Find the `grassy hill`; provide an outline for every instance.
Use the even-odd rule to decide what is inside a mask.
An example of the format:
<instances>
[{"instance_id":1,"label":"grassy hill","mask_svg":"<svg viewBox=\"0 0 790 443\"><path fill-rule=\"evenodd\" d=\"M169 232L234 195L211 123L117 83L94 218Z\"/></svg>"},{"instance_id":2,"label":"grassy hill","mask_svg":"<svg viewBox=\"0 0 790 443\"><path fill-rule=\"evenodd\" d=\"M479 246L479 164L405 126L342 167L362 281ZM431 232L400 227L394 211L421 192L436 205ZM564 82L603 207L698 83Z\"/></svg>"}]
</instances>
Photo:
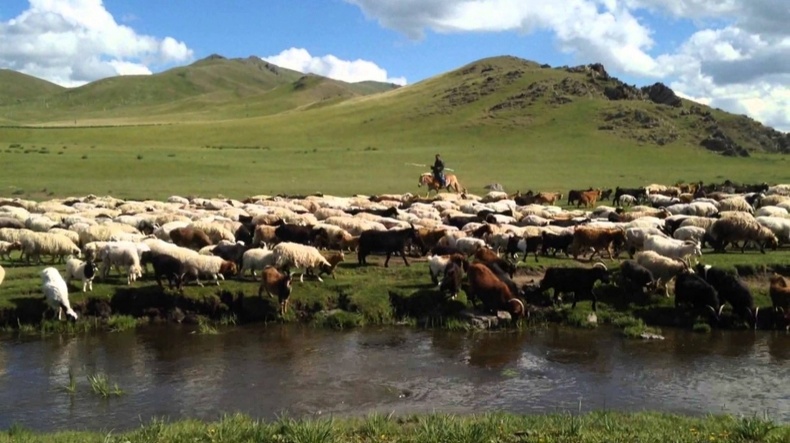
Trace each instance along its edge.
<instances>
[{"instance_id":1,"label":"grassy hill","mask_svg":"<svg viewBox=\"0 0 790 443\"><path fill-rule=\"evenodd\" d=\"M509 190L535 188L564 190L573 187L629 185L684 180L787 181L785 157L774 153L790 151L790 137L752 120L681 99L661 84L637 89L609 76L601 65L553 68L513 57L495 57L481 60L406 87L372 83L352 84L286 70L256 59L227 59L215 56L153 76L118 77L0 107L0 117L12 122L0 134L0 158L11 173L0 178L0 189L25 194L113 193L119 195L162 197L173 193L242 196L258 193L303 192L361 193L414 191L419 169L406 164L428 162L440 151L468 189L479 192L489 182L500 182ZM33 153L49 154L45 162L33 161ZM49 109L40 105L46 97Z\"/></svg>"},{"instance_id":2,"label":"grassy hill","mask_svg":"<svg viewBox=\"0 0 790 443\"><path fill-rule=\"evenodd\" d=\"M46 96L65 91L66 88L44 80L25 74L11 70L5 69L0 69L0 106L14 105L41 96Z\"/></svg>"}]
</instances>

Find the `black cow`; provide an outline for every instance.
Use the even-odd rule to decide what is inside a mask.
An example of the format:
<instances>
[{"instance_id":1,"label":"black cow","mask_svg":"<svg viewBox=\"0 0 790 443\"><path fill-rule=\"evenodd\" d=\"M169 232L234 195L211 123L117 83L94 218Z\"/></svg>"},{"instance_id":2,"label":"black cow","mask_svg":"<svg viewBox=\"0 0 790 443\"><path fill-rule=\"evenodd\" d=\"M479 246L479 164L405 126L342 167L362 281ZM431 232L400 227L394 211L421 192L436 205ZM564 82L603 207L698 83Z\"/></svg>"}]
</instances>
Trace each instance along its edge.
<instances>
[{"instance_id":1,"label":"black cow","mask_svg":"<svg viewBox=\"0 0 790 443\"><path fill-rule=\"evenodd\" d=\"M547 256L550 248L553 252L552 256L556 256L557 252L562 252L567 256L569 256L568 250L573 242L573 234L571 233L556 234L548 232L542 232L541 249L541 255Z\"/></svg>"},{"instance_id":2,"label":"black cow","mask_svg":"<svg viewBox=\"0 0 790 443\"><path fill-rule=\"evenodd\" d=\"M413 225L405 229L384 231L372 230L367 230L362 232L359 239L358 260L359 265L367 265L366 257L374 252L386 253L386 258L384 266L388 268L388 263L392 254L396 253L400 254L406 266L409 266L406 256L405 251L407 244L413 243L420 247L424 256L424 246Z\"/></svg>"},{"instance_id":3,"label":"black cow","mask_svg":"<svg viewBox=\"0 0 790 443\"><path fill-rule=\"evenodd\" d=\"M715 268L709 265L698 264L695 268L695 272L714 288L718 294L720 304L717 314L720 315L725 303L729 303L734 313L740 316L748 321L750 325L756 326L756 310L754 302L754 298L748 286L735 275L720 268Z\"/></svg>"},{"instance_id":4,"label":"black cow","mask_svg":"<svg viewBox=\"0 0 790 443\"><path fill-rule=\"evenodd\" d=\"M675 308L679 309L680 305L690 305L695 312L700 313L709 311L717 323L719 319L718 310L720 305L717 291L714 287L707 283L704 278L692 272L682 272L676 276L675 285Z\"/></svg>"},{"instance_id":5,"label":"black cow","mask_svg":"<svg viewBox=\"0 0 790 443\"><path fill-rule=\"evenodd\" d=\"M612 200L615 203L619 201L619 197L623 195L630 195L634 197L639 201L643 201L647 199L647 192L644 187L636 188L626 188L616 187Z\"/></svg>"},{"instance_id":6,"label":"black cow","mask_svg":"<svg viewBox=\"0 0 790 443\"><path fill-rule=\"evenodd\" d=\"M549 289L554 289L554 299L555 303L561 300L560 296L564 293L574 293L574 299L571 307L574 308L578 300L585 298L592 300L592 310L595 311L597 299L592 288L599 279L603 283L609 283L609 273L603 263L597 263L593 268L572 268L552 267L548 268L540 284L540 293L544 292Z\"/></svg>"}]
</instances>

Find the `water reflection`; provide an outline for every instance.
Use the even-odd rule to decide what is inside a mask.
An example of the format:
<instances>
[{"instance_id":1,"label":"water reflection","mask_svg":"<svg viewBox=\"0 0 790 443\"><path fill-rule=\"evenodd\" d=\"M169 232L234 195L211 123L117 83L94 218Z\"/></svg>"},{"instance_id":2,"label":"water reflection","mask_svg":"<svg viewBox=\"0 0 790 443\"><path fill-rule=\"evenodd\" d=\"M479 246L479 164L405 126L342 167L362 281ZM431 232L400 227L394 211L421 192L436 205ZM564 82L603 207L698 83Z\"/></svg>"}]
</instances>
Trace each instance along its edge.
<instances>
[{"instance_id":1,"label":"water reflection","mask_svg":"<svg viewBox=\"0 0 790 443\"><path fill-rule=\"evenodd\" d=\"M298 416L308 414L362 414L373 411L404 413L438 411L464 413L498 409L519 412L546 412L577 408L580 398L585 410L603 407L628 410L653 409L686 413L729 412L741 414L768 414L775 419L790 422L790 391L778 389L790 375L790 335L777 332L733 331L696 334L668 329L664 341L623 340L613 329L580 330L551 327L543 330L494 333L459 333L398 328L375 328L342 332L280 325L231 328L218 335L199 335L184 327L154 327L134 332L24 339L1 338L0 345L0 429L16 422L35 429L132 428L152 417L215 419L224 412L239 411L268 419L284 412ZM104 372L127 393L118 399L102 400L90 392L85 376ZM61 389L69 383L69 371L77 377L77 393L68 395ZM36 420L44 412L48 421Z\"/></svg>"}]
</instances>

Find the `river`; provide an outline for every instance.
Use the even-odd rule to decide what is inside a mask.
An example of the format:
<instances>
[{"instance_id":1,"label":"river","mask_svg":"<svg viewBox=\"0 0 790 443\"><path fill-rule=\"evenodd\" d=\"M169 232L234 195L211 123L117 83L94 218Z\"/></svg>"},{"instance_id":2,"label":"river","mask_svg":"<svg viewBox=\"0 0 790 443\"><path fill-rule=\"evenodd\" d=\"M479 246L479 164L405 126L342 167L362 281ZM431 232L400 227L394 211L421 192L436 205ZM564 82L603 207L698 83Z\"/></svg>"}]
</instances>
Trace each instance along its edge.
<instances>
[{"instance_id":1,"label":"river","mask_svg":"<svg viewBox=\"0 0 790 443\"><path fill-rule=\"evenodd\" d=\"M171 420L185 418L216 419L224 413L240 411L260 418L273 418L284 413L296 417L362 415L373 411L403 413L439 411L457 413L492 411L530 413L606 409L630 411L653 410L698 415L709 413L764 414L778 422L790 423L790 335L781 332L727 331L699 334L676 330L665 330L665 341L624 340L613 329L581 330L553 326L529 331L468 333L402 328L364 328L342 332L304 326L254 325L225 328L217 335L200 335L188 326L152 326L133 331L49 337L0 336L0 430L16 423L37 430L122 430L136 427L156 417ZM85 376L104 372L125 394L105 399L93 393ZM74 395L63 390L72 371L78 384Z\"/></svg>"}]
</instances>

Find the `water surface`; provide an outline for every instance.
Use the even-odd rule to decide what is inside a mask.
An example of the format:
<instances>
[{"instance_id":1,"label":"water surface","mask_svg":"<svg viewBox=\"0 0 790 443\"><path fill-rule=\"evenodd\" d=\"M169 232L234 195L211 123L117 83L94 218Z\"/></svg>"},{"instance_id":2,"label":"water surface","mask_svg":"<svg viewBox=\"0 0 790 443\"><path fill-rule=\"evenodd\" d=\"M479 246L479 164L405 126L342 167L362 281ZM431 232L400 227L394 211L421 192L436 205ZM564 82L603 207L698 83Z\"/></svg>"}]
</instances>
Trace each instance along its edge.
<instances>
[{"instance_id":1,"label":"water surface","mask_svg":"<svg viewBox=\"0 0 790 443\"><path fill-rule=\"evenodd\" d=\"M474 334L404 328L366 328L343 333L301 326L257 326L232 327L217 335L200 335L185 327L149 327L136 331L63 337L0 339L0 430L15 422L37 430L68 429L117 430L133 428L155 417L216 419L226 412L242 412L265 419L287 412L290 416L361 415L374 411L404 413L437 411L460 413L507 411L518 413L544 413L571 410L613 409L626 411L655 410L699 415L707 413L766 414L775 421L790 422L790 335L781 332L719 331L706 335L674 330L665 331L666 341L622 340L613 329L578 330L555 327L534 331ZM104 399L92 393L85 375L104 372L125 391L124 396ZM76 375L77 392L71 396L60 388L69 383L69 369Z\"/></svg>"}]
</instances>

